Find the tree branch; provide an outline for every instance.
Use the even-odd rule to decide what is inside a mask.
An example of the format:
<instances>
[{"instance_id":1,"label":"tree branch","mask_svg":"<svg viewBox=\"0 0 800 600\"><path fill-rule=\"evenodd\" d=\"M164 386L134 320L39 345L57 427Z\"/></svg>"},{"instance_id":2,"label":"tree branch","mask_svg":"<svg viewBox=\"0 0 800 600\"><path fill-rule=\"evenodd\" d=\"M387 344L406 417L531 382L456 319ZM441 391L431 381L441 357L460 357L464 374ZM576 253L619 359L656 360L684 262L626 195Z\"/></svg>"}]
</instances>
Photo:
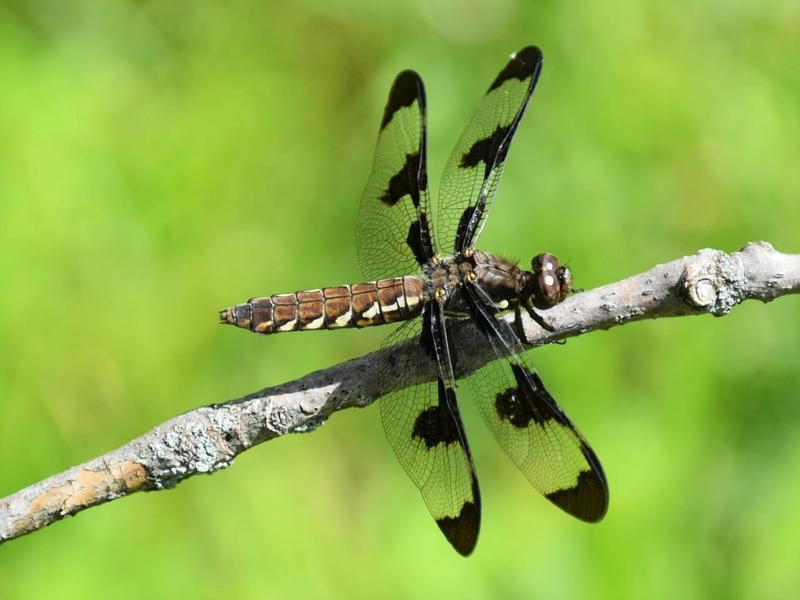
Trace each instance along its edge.
<instances>
[{"instance_id":1,"label":"tree branch","mask_svg":"<svg viewBox=\"0 0 800 600\"><path fill-rule=\"evenodd\" d=\"M288 433L312 431L338 410L371 404L378 395L377 382L363 373L374 373L379 351L311 374L297 380L221 404L202 407L176 417L111 452L32 485L0 500L0 544L19 537L86 509L136 492L167 489L194 475L214 472L229 466L238 454L260 443ZM800 293L800 255L781 254L765 241L746 245L741 251L731 254L708 248L621 281L574 295L544 314L554 332L544 330L523 314L523 328L532 347L635 320L708 313L721 317L746 298L768 302L784 294ZM475 370L493 357L485 344L477 344L476 351L460 363L458 376ZM468 322L456 330L457 343L469 343L479 334ZM392 348L400 371L418 347Z\"/></svg>"}]
</instances>

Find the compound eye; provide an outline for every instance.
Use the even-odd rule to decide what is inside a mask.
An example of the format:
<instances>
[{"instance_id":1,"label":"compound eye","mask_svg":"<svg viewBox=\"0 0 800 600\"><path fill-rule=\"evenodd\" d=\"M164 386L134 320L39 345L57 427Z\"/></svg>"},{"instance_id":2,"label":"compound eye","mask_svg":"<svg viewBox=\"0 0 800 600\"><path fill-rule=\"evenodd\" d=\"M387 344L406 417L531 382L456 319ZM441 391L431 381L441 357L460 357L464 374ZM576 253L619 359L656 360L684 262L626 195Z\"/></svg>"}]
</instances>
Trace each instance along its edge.
<instances>
[{"instance_id":1,"label":"compound eye","mask_svg":"<svg viewBox=\"0 0 800 600\"><path fill-rule=\"evenodd\" d=\"M556 271L560 268L560 264L557 258L553 254L547 253L541 253L533 258L531 262L533 272L538 273L542 271Z\"/></svg>"},{"instance_id":2,"label":"compound eye","mask_svg":"<svg viewBox=\"0 0 800 600\"><path fill-rule=\"evenodd\" d=\"M557 272L557 277L560 285L561 291L561 297L562 299L571 293L573 284L572 275L570 268L565 266L558 269Z\"/></svg>"},{"instance_id":3,"label":"compound eye","mask_svg":"<svg viewBox=\"0 0 800 600\"><path fill-rule=\"evenodd\" d=\"M557 304L561 298L561 285L557 277L556 271L552 270L541 270L537 276L537 286L538 288L534 303L536 307L544 309L549 308Z\"/></svg>"}]
</instances>

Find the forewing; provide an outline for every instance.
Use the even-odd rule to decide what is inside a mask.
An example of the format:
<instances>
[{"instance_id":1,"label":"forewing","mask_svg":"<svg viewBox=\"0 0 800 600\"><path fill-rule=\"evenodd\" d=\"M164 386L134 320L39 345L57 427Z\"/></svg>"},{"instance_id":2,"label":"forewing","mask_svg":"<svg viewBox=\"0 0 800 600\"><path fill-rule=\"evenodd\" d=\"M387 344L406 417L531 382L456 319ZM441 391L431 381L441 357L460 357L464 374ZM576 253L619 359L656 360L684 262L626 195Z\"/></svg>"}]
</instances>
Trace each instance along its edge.
<instances>
[{"instance_id":1,"label":"forewing","mask_svg":"<svg viewBox=\"0 0 800 600\"><path fill-rule=\"evenodd\" d=\"M544 386L542 380L523 356L524 349L509 323L492 314L496 310L485 305L486 295L478 287L470 286L468 290L468 306L485 341L492 346L499 359L478 370L467 379L481 413L498 442L534 487L552 502L573 516L589 522L599 521L605 515L608 504L608 491L605 476L599 461L591 448Z\"/></svg>"},{"instance_id":2,"label":"forewing","mask_svg":"<svg viewBox=\"0 0 800 600\"><path fill-rule=\"evenodd\" d=\"M459 252L475 244L493 200L504 166L509 147L538 79L542 64L542 53L537 47L529 46L514 54L490 86L454 149L445 168L440 189L437 225L444 254Z\"/></svg>"},{"instance_id":3,"label":"forewing","mask_svg":"<svg viewBox=\"0 0 800 600\"><path fill-rule=\"evenodd\" d=\"M420 265L433 256L434 250L429 219L429 198L426 165L426 115L424 87L419 75L412 71L404 71L398 75L392 86L381 123L372 170L361 201L357 234L359 262L363 275L370 280L397 276L417 272Z\"/></svg>"},{"instance_id":4,"label":"forewing","mask_svg":"<svg viewBox=\"0 0 800 600\"><path fill-rule=\"evenodd\" d=\"M405 341L414 347L401 355L391 350L384 351L379 372L383 395L380 402L382 419L386 435L400 462L419 489L428 508L441 530L456 550L464 556L471 554L477 540L480 518L480 497L471 457L459 413L452 379L439 368L437 357L446 360L446 349L441 347L442 318L435 303L430 303L423 308L423 317L404 324L385 340L384 350ZM431 373L436 373L436 378L431 380Z\"/></svg>"}]
</instances>

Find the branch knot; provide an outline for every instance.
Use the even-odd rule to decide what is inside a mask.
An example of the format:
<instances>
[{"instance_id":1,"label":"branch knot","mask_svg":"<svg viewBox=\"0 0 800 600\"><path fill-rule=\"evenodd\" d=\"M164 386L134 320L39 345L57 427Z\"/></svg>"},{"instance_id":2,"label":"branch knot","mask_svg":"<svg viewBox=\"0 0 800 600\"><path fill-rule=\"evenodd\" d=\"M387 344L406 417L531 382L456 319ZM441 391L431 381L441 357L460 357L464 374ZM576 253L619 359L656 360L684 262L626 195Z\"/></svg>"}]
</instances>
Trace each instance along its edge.
<instances>
[{"instance_id":1,"label":"branch knot","mask_svg":"<svg viewBox=\"0 0 800 600\"><path fill-rule=\"evenodd\" d=\"M733 307L745 299L747 283L743 261L739 254L731 254L709 249L701 249L695 256L700 260L691 260L687 262L679 283L682 295L690 306L719 317L728 314Z\"/></svg>"}]
</instances>

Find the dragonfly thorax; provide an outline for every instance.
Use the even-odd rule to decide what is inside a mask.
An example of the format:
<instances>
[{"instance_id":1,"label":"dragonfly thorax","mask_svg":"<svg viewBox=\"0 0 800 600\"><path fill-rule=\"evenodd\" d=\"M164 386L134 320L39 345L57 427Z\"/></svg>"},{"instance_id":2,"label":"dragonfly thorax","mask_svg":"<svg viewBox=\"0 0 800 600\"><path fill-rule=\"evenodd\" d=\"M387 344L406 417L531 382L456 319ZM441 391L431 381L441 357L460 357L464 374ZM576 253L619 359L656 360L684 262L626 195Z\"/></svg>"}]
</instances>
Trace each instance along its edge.
<instances>
[{"instance_id":1,"label":"dragonfly thorax","mask_svg":"<svg viewBox=\"0 0 800 600\"><path fill-rule=\"evenodd\" d=\"M435 258L423 266L426 299L436 299L444 303L457 296L459 288L466 283L474 283L495 303L499 304L519 297L523 292L528 281L533 276L521 269L515 263L493 254L472 249L455 255Z\"/></svg>"},{"instance_id":2,"label":"dragonfly thorax","mask_svg":"<svg viewBox=\"0 0 800 600\"><path fill-rule=\"evenodd\" d=\"M510 301L519 301L526 305L530 304L541 309L550 308L565 299L572 289L572 274L569 268L561 265L557 257L549 253L542 253L532 258L530 271L522 269L514 262L497 255L469 248L465 253L441 260L432 270L432 288L439 297L449 298L453 291L466 281L473 282L483 290L495 304L501 304Z\"/></svg>"},{"instance_id":3,"label":"dragonfly thorax","mask_svg":"<svg viewBox=\"0 0 800 600\"><path fill-rule=\"evenodd\" d=\"M466 281L472 280L475 276L475 264L472 256L467 253L441 257L436 257L423 266L423 272L426 280L425 289L426 299L436 299L443 302L452 297L456 290Z\"/></svg>"}]
</instances>

